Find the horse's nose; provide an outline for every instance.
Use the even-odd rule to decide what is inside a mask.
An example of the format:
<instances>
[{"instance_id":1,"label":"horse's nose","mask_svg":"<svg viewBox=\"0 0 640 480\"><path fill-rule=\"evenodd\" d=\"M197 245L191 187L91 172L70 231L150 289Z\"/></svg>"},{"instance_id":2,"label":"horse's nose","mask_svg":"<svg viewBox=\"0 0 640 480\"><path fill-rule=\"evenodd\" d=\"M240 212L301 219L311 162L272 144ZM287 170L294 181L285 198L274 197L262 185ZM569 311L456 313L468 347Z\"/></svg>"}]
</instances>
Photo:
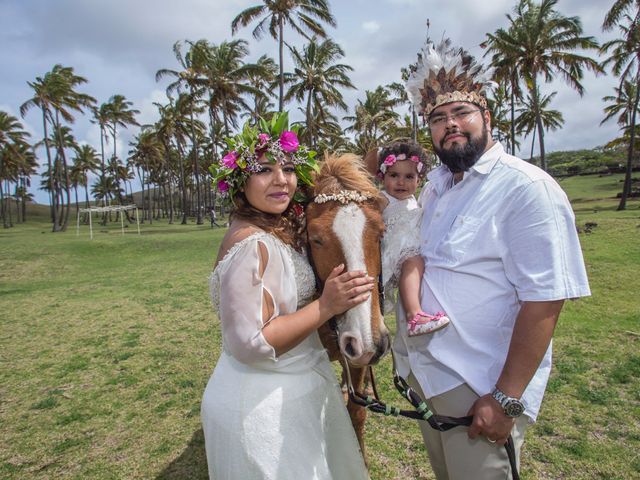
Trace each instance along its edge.
<instances>
[{"instance_id":1,"label":"horse's nose","mask_svg":"<svg viewBox=\"0 0 640 480\"><path fill-rule=\"evenodd\" d=\"M363 343L359 336L350 332L344 332L340 337L339 341L340 349L350 363L358 366L363 365L367 365L371 359L375 354L375 352L363 352Z\"/></svg>"},{"instance_id":2,"label":"horse's nose","mask_svg":"<svg viewBox=\"0 0 640 480\"><path fill-rule=\"evenodd\" d=\"M380 359L384 357L390 348L390 344L391 340L388 331L384 331L381 335L380 341L377 344L377 348L374 356L370 360L370 364L373 365L377 363Z\"/></svg>"}]
</instances>

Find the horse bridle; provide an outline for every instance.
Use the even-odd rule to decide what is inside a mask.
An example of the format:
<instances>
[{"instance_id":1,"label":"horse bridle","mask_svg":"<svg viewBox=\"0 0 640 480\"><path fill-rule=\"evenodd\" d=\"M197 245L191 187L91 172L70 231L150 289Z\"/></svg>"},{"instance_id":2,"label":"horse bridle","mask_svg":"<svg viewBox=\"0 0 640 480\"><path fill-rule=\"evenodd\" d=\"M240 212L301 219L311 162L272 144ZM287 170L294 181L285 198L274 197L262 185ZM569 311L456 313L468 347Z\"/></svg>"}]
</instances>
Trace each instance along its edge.
<instances>
[{"instance_id":1,"label":"horse bridle","mask_svg":"<svg viewBox=\"0 0 640 480\"><path fill-rule=\"evenodd\" d=\"M421 421L425 421L434 429L443 432L459 426L468 426L472 424L473 416L456 417L434 414L428 407L426 403L416 391L408 385L406 381L398 372L392 346L390 349L393 361L393 378L395 387L404 398L413 406L414 410L406 410L391 406L379 399L376 386L372 366L368 366L374 396L364 395L354 390L348 365L345 369L347 373L347 386L349 398L352 402L373 412L389 416L399 416ZM504 446L508 457L512 473L512 480L520 480L516 459L515 448L512 436L510 434Z\"/></svg>"}]
</instances>

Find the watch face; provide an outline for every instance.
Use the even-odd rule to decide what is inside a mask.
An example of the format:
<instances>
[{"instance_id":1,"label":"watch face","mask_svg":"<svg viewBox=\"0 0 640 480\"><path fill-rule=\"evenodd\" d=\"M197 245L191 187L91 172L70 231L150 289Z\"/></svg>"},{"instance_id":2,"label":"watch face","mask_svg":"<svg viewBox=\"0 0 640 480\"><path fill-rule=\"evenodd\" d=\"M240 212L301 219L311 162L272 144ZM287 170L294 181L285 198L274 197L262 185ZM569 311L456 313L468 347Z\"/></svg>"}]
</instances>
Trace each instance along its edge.
<instances>
[{"instance_id":1,"label":"watch face","mask_svg":"<svg viewBox=\"0 0 640 480\"><path fill-rule=\"evenodd\" d=\"M517 400L511 400L505 405L504 410L505 414L509 417L515 418L521 416L524 411L524 407L523 403Z\"/></svg>"}]
</instances>

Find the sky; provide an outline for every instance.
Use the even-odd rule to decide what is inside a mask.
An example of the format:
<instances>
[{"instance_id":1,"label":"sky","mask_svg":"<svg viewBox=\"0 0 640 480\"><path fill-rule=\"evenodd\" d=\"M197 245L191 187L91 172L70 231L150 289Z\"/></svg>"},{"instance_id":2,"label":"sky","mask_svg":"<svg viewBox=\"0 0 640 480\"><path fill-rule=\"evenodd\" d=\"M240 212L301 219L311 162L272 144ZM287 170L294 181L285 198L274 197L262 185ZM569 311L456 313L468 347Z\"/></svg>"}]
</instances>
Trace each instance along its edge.
<instances>
[{"instance_id":1,"label":"sky","mask_svg":"<svg viewBox=\"0 0 640 480\"><path fill-rule=\"evenodd\" d=\"M113 94L122 94L141 112L137 119L140 124L154 123L158 117L154 102L166 103L165 89L169 81L155 82L155 72L162 68L179 69L171 47L176 41L205 39L215 44L238 37L249 41L250 54L247 60L254 61L265 53L277 59L277 42L268 35L257 41L252 36L252 24L232 36L230 24L238 12L262 2L255 0L0 0L0 109L18 117L35 140L43 137L40 113L33 109L22 120L18 107L33 95L27 82L45 74L56 64L73 67L75 72L89 80L79 90L96 98L99 103L106 102ZM453 0L446 2L434 0L328 0L338 27L327 27L328 34L346 51L341 61L354 69L350 76L357 90L343 92L351 114L358 99L363 99L365 91L400 80L400 69L414 61L427 35L427 20L430 24L429 34L434 40L446 36L478 58L484 54L480 46L488 33L508 26L507 14L513 11L515 0L494 0L487 2L472 0ZM563 114L565 121L563 129L545 134L545 148L547 152L591 148L603 145L618 136L619 128L613 120L600 126L603 116L603 96L613 95L618 82L611 74L596 76L587 71L582 82L585 89L583 98L559 79L541 87L543 93L558 92L551 106ZM602 20L614 0L559 0L556 9L566 16L576 16L581 19L584 35L594 36L599 42L613 38L601 31ZM99 151L99 129L89 121L90 115L78 115L72 129L78 142L92 145ZM128 151L128 143L137 132L135 127L119 136L117 152ZM30 189L39 203L47 203L47 193L37 189L37 178ZM285 30L285 40L300 48L304 43L289 30ZM520 156L528 158L532 139L522 139ZM302 120L302 115L292 110L292 120ZM292 64L285 57L285 71Z\"/></svg>"}]
</instances>

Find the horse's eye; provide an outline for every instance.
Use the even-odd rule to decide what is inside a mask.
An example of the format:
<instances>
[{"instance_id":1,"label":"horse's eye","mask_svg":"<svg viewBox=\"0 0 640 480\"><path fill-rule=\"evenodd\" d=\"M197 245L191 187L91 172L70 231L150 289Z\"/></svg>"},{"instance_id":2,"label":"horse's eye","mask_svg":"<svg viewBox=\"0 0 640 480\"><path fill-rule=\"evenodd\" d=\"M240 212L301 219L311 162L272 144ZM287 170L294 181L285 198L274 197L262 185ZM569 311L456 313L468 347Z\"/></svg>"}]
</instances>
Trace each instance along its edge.
<instances>
[{"instance_id":1,"label":"horse's eye","mask_svg":"<svg viewBox=\"0 0 640 480\"><path fill-rule=\"evenodd\" d=\"M311 237L311 243L317 246L322 246L323 244L321 239L317 237L313 237L312 239Z\"/></svg>"}]
</instances>

